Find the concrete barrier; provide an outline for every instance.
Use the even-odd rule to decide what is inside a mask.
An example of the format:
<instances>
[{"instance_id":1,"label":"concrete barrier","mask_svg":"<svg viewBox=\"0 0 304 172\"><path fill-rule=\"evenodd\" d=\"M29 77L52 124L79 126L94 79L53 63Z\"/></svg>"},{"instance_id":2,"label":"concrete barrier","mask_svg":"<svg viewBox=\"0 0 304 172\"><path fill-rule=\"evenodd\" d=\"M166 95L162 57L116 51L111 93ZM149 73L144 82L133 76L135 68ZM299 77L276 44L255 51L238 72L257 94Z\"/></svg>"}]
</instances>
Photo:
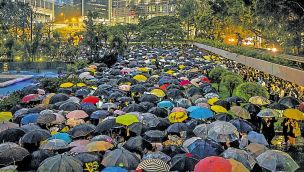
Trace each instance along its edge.
<instances>
[{"instance_id":1,"label":"concrete barrier","mask_svg":"<svg viewBox=\"0 0 304 172\"><path fill-rule=\"evenodd\" d=\"M0 74L0 78L7 78L11 80L9 80L4 82L0 82L0 88L6 87L13 84L26 80L33 78L33 75L6 75Z\"/></svg>"},{"instance_id":2,"label":"concrete barrier","mask_svg":"<svg viewBox=\"0 0 304 172\"><path fill-rule=\"evenodd\" d=\"M302 70L297 69L277 64L254 58L233 53L220 49L198 43L193 43L193 45L198 46L196 47L201 48L216 54L228 59L232 60L252 68L259 70L277 77L287 81L289 81L298 85L303 86L304 86L304 71Z\"/></svg>"}]
</instances>

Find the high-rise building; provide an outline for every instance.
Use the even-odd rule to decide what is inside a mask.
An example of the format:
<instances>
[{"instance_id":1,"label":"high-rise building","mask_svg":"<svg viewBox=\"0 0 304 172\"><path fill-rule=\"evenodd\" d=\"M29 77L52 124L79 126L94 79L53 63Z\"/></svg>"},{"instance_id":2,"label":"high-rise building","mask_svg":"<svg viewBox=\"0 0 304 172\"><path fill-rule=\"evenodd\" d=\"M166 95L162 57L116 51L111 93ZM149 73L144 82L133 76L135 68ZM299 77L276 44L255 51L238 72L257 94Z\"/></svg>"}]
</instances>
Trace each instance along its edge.
<instances>
[{"instance_id":1,"label":"high-rise building","mask_svg":"<svg viewBox=\"0 0 304 172\"><path fill-rule=\"evenodd\" d=\"M37 22L50 22L54 20L54 0L18 0L21 2L28 3L32 8L34 13L35 13L34 17L34 21Z\"/></svg>"}]
</instances>

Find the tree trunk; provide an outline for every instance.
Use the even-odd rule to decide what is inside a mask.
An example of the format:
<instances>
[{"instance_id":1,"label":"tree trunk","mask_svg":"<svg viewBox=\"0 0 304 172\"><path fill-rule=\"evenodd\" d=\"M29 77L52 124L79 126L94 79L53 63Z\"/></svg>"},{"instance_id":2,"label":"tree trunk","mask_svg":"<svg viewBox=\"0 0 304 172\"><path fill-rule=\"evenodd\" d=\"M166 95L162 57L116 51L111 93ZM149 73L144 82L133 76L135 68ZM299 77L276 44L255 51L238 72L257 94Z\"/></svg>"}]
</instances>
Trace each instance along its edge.
<instances>
[{"instance_id":1,"label":"tree trunk","mask_svg":"<svg viewBox=\"0 0 304 172\"><path fill-rule=\"evenodd\" d=\"M220 83L218 83L217 88L218 93L220 90Z\"/></svg>"}]
</instances>

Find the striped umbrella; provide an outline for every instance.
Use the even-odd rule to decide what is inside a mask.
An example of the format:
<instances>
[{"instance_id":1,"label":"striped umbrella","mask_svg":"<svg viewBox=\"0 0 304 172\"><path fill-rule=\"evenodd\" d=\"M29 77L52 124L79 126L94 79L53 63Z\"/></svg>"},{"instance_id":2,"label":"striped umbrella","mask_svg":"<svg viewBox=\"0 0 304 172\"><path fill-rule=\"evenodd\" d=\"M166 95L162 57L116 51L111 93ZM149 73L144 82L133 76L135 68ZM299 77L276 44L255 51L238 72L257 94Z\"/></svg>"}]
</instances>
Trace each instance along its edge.
<instances>
[{"instance_id":1,"label":"striped umbrella","mask_svg":"<svg viewBox=\"0 0 304 172\"><path fill-rule=\"evenodd\" d=\"M143 160L138 166L136 170L152 171L156 171L169 172L170 170L170 166L165 162L159 159L146 159L148 160Z\"/></svg>"}]
</instances>

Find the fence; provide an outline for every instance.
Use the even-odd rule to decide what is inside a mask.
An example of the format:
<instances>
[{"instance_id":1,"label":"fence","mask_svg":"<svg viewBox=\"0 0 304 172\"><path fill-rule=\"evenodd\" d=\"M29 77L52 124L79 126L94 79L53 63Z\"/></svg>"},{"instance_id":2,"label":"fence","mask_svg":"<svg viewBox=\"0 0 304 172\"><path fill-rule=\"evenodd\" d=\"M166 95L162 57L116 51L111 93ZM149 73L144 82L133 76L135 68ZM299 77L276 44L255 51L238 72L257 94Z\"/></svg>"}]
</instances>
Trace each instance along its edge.
<instances>
[{"instance_id":1,"label":"fence","mask_svg":"<svg viewBox=\"0 0 304 172\"><path fill-rule=\"evenodd\" d=\"M0 72L2 72L4 68L4 67L7 63L7 66L8 70L53 70L59 68L67 69L66 68L67 64L63 62L0 62Z\"/></svg>"}]
</instances>

